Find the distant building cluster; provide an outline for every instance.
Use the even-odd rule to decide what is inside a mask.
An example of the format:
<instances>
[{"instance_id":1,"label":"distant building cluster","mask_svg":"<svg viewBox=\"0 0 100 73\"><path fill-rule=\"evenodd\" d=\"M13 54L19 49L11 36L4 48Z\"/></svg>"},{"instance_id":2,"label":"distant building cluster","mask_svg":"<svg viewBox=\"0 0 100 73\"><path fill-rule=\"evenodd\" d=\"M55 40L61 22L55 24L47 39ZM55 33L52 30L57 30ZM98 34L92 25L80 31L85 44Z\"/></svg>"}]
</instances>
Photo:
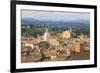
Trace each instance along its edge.
<instances>
[{"instance_id":1,"label":"distant building cluster","mask_svg":"<svg viewBox=\"0 0 100 73\"><path fill-rule=\"evenodd\" d=\"M46 30L44 34L45 35L37 35L37 37L31 36L22 36L21 39L21 53L24 59L25 58L27 57L25 56L31 56L33 58L33 62L42 61L55 60L59 61L60 60L68 60L69 57L71 57L72 52L79 53L81 53L81 50L89 51L90 49L90 38L86 35L83 34L77 35L73 32L72 33L72 28L68 29L70 30L65 30L61 32L63 33L58 34L54 32L50 33L49 32L47 27ZM29 27L27 26L27 28L31 28ZM73 37L76 36L78 37Z\"/></svg>"}]
</instances>

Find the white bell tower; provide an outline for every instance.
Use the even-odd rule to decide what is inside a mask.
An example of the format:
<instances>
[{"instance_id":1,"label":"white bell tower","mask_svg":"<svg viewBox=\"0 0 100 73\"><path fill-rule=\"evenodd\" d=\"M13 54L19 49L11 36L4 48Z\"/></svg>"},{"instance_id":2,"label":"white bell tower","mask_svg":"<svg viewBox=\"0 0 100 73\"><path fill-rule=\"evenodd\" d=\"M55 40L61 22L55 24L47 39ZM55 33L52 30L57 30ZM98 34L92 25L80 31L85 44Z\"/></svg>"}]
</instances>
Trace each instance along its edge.
<instances>
[{"instance_id":1,"label":"white bell tower","mask_svg":"<svg viewBox=\"0 0 100 73\"><path fill-rule=\"evenodd\" d=\"M46 41L47 41L49 35L48 30L48 29L47 27L43 37L45 42Z\"/></svg>"}]
</instances>

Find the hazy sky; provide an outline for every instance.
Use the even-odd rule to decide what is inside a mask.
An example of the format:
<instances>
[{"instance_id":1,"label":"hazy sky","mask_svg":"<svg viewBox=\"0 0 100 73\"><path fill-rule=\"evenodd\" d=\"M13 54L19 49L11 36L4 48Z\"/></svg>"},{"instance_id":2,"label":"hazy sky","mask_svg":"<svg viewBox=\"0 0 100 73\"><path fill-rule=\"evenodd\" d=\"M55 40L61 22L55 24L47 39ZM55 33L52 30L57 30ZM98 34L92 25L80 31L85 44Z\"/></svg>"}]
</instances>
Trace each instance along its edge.
<instances>
[{"instance_id":1,"label":"hazy sky","mask_svg":"<svg viewBox=\"0 0 100 73\"><path fill-rule=\"evenodd\" d=\"M64 21L68 20L66 21L75 20L89 20L90 18L90 14L88 13L82 13L68 12L61 12L47 11L36 11L32 10L34 11L28 10L22 10L22 18L30 18L42 20L53 21Z\"/></svg>"}]
</instances>

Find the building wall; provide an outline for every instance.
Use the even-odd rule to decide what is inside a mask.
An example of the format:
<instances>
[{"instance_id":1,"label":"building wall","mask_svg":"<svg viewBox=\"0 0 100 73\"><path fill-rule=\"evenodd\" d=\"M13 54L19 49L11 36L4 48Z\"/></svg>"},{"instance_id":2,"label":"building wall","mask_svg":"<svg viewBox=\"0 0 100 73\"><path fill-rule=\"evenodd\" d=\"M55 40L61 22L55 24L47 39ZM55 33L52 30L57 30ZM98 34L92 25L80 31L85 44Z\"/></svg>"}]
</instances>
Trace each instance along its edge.
<instances>
[{"instance_id":1,"label":"building wall","mask_svg":"<svg viewBox=\"0 0 100 73\"><path fill-rule=\"evenodd\" d=\"M71 38L71 34L70 30L65 30L67 31L63 31L61 35L62 40L63 39L66 39Z\"/></svg>"},{"instance_id":2,"label":"building wall","mask_svg":"<svg viewBox=\"0 0 100 73\"><path fill-rule=\"evenodd\" d=\"M81 48L80 50L80 44L81 43L77 42L74 44L74 48L75 52L80 53Z\"/></svg>"}]
</instances>

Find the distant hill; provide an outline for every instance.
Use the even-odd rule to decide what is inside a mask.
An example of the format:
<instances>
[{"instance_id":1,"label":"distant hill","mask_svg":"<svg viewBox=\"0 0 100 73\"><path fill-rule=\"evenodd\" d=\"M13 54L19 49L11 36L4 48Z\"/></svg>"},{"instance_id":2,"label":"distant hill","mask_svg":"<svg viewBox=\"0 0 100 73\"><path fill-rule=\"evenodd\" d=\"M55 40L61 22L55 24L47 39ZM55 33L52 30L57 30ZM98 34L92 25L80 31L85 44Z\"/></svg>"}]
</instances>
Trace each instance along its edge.
<instances>
[{"instance_id":1,"label":"distant hill","mask_svg":"<svg viewBox=\"0 0 100 73\"><path fill-rule=\"evenodd\" d=\"M60 33L66 29L72 28L72 31L76 33L76 34L80 34L83 33L89 35L90 35L90 22L88 20L84 20L80 19L81 20L77 20L71 21L73 20L67 21L69 20L63 21L47 21L35 19L27 18L26 18L22 19L21 23L22 21L22 26L25 25L31 25L32 26L33 24L33 27L29 29L23 28L22 29L21 33L22 31L22 35L28 35L26 34L31 35L36 35L36 33L41 33L45 32L45 28L47 28L43 26L48 26L49 30L49 32L56 32Z\"/></svg>"},{"instance_id":2,"label":"distant hill","mask_svg":"<svg viewBox=\"0 0 100 73\"><path fill-rule=\"evenodd\" d=\"M68 20L64 21L47 21L35 19L29 18L23 18L21 22L22 22L22 25L28 25L26 24L30 25L29 24L36 26L47 25L45 26L52 27L66 27L71 28L69 27L77 29L82 28L89 29L90 28L90 24L89 20L81 20L83 19L78 20L74 21L76 20L72 21L66 21Z\"/></svg>"}]
</instances>

